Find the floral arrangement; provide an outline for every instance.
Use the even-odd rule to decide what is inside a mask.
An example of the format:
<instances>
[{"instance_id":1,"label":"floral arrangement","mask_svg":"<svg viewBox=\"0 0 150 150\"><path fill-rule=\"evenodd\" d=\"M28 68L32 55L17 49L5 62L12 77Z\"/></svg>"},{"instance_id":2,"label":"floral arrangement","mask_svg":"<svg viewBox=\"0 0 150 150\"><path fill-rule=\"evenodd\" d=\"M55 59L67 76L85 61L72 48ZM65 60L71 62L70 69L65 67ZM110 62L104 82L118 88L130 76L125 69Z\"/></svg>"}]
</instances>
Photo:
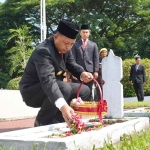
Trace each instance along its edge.
<instances>
[{"instance_id":1,"label":"floral arrangement","mask_svg":"<svg viewBox=\"0 0 150 150\"><path fill-rule=\"evenodd\" d=\"M95 124L92 128L90 127L85 130L85 124L82 120L82 116L78 114L73 114L72 117L72 121L71 121L69 126L66 127L71 129L69 130L71 131L69 131L65 133L56 134L58 133L55 134L54 132L51 136L47 136L50 138L54 138L63 137L61 138L71 136L77 134L81 134L83 132L88 132L94 130L98 130L103 127L106 126L100 123L99 124ZM59 130L61 129L56 129Z\"/></svg>"},{"instance_id":2,"label":"floral arrangement","mask_svg":"<svg viewBox=\"0 0 150 150\"><path fill-rule=\"evenodd\" d=\"M84 123L82 120L82 116L78 114L74 114L73 116L72 114L72 121L70 123L70 127L69 125L70 129L70 133L75 134L79 134L83 131L84 131L85 124Z\"/></svg>"},{"instance_id":3,"label":"floral arrangement","mask_svg":"<svg viewBox=\"0 0 150 150\"><path fill-rule=\"evenodd\" d=\"M72 103L75 104L84 104L84 101L80 98L82 97L80 97L72 99Z\"/></svg>"}]
</instances>

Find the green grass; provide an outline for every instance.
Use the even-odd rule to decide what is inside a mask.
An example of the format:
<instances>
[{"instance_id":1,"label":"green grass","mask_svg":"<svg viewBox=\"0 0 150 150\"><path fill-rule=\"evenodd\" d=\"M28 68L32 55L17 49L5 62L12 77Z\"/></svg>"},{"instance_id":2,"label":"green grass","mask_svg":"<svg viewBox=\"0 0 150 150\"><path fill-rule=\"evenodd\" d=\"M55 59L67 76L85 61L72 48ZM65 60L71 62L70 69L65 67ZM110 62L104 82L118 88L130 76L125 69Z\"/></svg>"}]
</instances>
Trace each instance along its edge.
<instances>
[{"instance_id":1,"label":"green grass","mask_svg":"<svg viewBox=\"0 0 150 150\"><path fill-rule=\"evenodd\" d=\"M135 132L134 134L130 135L124 135L120 138L120 142L116 144L111 144L113 143L108 144L105 144L105 147L100 149L94 149L97 150L150 150L150 128L147 129L147 130L140 132Z\"/></svg>"},{"instance_id":2,"label":"green grass","mask_svg":"<svg viewBox=\"0 0 150 150\"><path fill-rule=\"evenodd\" d=\"M124 102L124 108L127 109L135 108L142 107L150 107L150 102Z\"/></svg>"}]
</instances>

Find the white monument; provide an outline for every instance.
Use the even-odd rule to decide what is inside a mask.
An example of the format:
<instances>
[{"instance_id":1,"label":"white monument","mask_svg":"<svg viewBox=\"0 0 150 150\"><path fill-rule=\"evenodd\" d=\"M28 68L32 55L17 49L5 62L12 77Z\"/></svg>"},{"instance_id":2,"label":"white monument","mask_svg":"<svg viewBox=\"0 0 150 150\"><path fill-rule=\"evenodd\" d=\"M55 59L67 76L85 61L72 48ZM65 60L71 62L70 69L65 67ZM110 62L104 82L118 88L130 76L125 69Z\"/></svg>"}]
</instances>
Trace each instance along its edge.
<instances>
[{"instance_id":1,"label":"white monument","mask_svg":"<svg viewBox=\"0 0 150 150\"><path fill-rule=\"evenodd\" d=\"M106 116L106 117L115 118L122 118L123 116L123 86L120 82L120 81L122 78L123 77L122 60L120 57L114 55L113 51L111 49L108 56L102 60L102 77L105 82L105 83L103 86L103 99L108 101L108 112Z\"/></svg>"}]
</instances>

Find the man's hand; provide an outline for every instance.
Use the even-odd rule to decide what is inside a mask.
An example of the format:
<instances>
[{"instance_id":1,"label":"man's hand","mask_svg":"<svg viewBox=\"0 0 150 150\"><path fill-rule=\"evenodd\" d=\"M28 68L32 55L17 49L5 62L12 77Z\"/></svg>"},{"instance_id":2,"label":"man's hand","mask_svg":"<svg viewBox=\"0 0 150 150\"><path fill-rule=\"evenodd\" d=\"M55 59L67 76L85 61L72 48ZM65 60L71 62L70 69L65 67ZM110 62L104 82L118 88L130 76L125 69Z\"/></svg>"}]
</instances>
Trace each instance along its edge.
<instances>
[{"instance_id":1,"label":"man's hand","mask_svg":"<svg viewBox=\"0 0 150 150\"><path fill-rule=\"evenodd\" d=\"M87 72L82 72L81 77L82 80L86 83L87 83L93 79L93 75L91 73Z\"/></svg>"},{"instance_id":2,"label":"man's hand","mask_svg":"<svg viewBox=\"0 0 150 150\"><path fill-rule=\"evenodd\" d=\"M144 82L143 85L146 85L146 82Z\"/></svg>"},{"instance_id":3,"label":"man's hand","mask_svg":"<svg viewBox=\"0 0 150 150\"><path fill-rule=\"evenodd\" d=\"M97 79L98 77L98 72L94 72L94 78Z\"/></svg>"},{"instance_id":4,"label":"man's hand","mask_svg":"<svg viewBox=\"0 0 150 150\"><path fill-rule=\"evenodd\" d=\"M62 115L66 123L69 125L71 120L72 120L71 116L72 116L73 113L74 115L74 110L67 104L63 105L60 109L60 110L62 113Z\"/></svg>"}]
</instances>

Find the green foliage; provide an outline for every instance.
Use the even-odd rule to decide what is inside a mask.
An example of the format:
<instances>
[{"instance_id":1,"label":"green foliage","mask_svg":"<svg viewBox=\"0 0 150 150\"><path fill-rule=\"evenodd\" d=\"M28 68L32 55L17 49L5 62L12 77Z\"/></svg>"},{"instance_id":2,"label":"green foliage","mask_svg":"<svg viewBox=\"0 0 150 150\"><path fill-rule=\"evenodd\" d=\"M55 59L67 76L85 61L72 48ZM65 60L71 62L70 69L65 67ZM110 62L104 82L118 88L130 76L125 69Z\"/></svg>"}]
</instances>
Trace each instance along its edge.
<instances>
[{"instance_id":1,"label":"green foliage","mask_svg":"<svg viewBox=\"0 0 150 150\"><path fill-rule=\"evenodd\" d=\"M19 90L19 83L21 79L21 77L17 77L19 78L15 78L9 81L6 88L12 90Z\"/></svg>"},{"instance_id":2,"label":"green foliage","mask_svg":"<svg viewBox=\"0 0 150 150\"><path fill-rule=\"evenodd\" d=\"M150 20L149 19L150 10L146 7L150 6L150 2L147 0L147 3L143 0L142 1L136 0L129 1L129 0L118 1L114 0L109 1L105 0L104 1L92 0L75 0L75 3L67 3L63 5L59 3L53 7L48 7L47 10L51 16L47 16L47 25L48 29L52 34L55 29L58 22L58 18L65 18L70 19L76 22L79 26L82 24L90 24L91 34L90 39L94 41L98 44L99 48L106 47L114 50L116 55L123 57L121 58L132 57L137 48L135 43L145 29L145 26L148 26ZM141 13L145 9L147 13ZM56 17L50 17L54 15ZM80 37L78 35L78 40Z\"/></svg>"},{"instance_id":3,"label":"green foliage","mask_svg":"<svg viewBox=\"0 0 150 150\"><path fill-rule=\"evenodd\" d=\"M11 36L8 38L8 42L12 40L14 40L14 46L10 49L6 51L6 54L10 54L9 55L7 59L8 59L8 64L10 67L9 73L12 77L13 72L17 74L17 76L22 74L27 62L29 57L33 50L32 37L28 35L29 29L29 28L25 25L19 28L15 30L16 29L10 29Z\"/></svg>"},{"instance_id":4,"label":"green foliage","mask_svg":"<svg viewBox=\"0 0 150 150\"><path fill-rule=\"evenodd\" d=\"M124 134L120 139L120 142L119 142L115 144L112 144L110 141L110 144L108 144L106 143L104 147L100 149L96 149L99 150L149 150L150 142L149 143L150 133L150 128L147 129L140 132L134 132L133 135L128 135Z\"/></svg>"},{"instance_id":5,"label":"green foliage","mask_svg":"<svg viewBox=\"0 0 150 150\"><path fill-rule=\"evenodd\" d=\"M136 53L140 54L143 58L150 58L150 26L149 28L150 20L150 0L121 0L123 1L115 0L110 1L106 0L46 0L46 15L47 37L53 34L60 19L65 18L76 22L79 26L82 24L89 24L91 29L91 34L90 39L97 43L99 48L105 47L109 49L113 49L116 55L122 57L123 59L127 58L131 58ZM28 28L28 32L32 37L32 43L38 44L40 37L40 0L30 0L26 1L22 0L6 0L5 3L1 4L0 7L0 57L6 57L10 60L9 62L9 66L1 61L0 62L0 67L3 66L8 73L14 77L18 76L22 74L22 68L24 65L23 61L19 62L19 58L24 59L22 54L6 53L5 54L6 50L19 50L19 40L15 43L16 38L11 40L7 44L7 40L12 34L9 29L21 28L25 24ZM78 35L78 40L80 37Z\"/></svg>"},{"instance_id":6,"label":"green foliage","mask_svg":"<svg viewBox=\"0 0 150 150\"><path fill-rule=\"evenodd\" d=\"M123 62L123 79L121 81L122 85L123 83L124 93L124 97L131 97L135 96L135 91L134 93L133 85L129 84L129 80L131 65L135 64L135 60L133 59L125 59ZM150 95L150 60L148 59L143 59L142 58L141 63L145 68L146 76L146 85L144 86L144 90L145 96L148 95Z\"/></svg>"},{"instance_id":7,"label":"green foliage","mask_svg":"<svg viewBox=\"0 0 150 150\"><path fill-rule=\"evenodd\" d=\"M6 88L7 84L10 80L11 79L10 76L2 72L0 72L0 90L1 88L4 89Z\"/></svg>"},{"instance_id":8,"label":"green foliage","mask_svg":"<svg viewBox=\"0 0 150 150\"><path fill-rule=\"evenodd\" d=\"M115 48L116 54L123 57L129 53L133 53L136 49L136 47L131 47L131 49L127 48L129 42L132 37L132 46L137 40L137 34L141 35L145 30L149 24L150 20L150 8L149 10L150 4L150 0L123 0L121 1L111 0L112 1L104 0L103 1L97 0L47 0L46 2L46 7L47 21L46 19L47 27L47 36L51 35L54 31L58 23L59 19L64 18L70 19L76 22L80 25L84 23L90 24L91 30L91 39L97 43L98 43L99 48L104 47L111 48L111 49ZM27 1L21 0L8 0L1 6L0 13L1 17L0 22L0 34L2 38L6 39L4 35L8 35L8 30L17 26L24 24L31 27L31 31L34 35L34 39L38 37L40 40L40 1L38 0ZM5 26L5 30L1 30L1 29Z\"/></svg>"}]
</instances>

